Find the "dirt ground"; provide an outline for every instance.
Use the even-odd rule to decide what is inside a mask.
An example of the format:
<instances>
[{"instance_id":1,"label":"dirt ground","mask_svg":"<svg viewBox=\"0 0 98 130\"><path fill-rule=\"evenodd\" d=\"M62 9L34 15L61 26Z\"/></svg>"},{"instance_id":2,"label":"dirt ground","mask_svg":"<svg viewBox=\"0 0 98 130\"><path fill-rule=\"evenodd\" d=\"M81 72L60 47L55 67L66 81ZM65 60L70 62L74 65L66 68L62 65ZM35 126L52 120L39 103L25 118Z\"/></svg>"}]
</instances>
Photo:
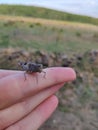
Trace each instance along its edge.
<instances>
[{"instance_id":1,"label":"dirt ground","mask_svg":"<svg viewBox=\"0 0 98 130\"><path fill-rule=\"evenodd\" d=\"M93 111L88 111L87 113L85 109L85 111L81 110L80 115L79 114L78 116L79 112L75 113L71 112L65 113L58 110L56 110L52 116L39 130L98 130L98 114L97 114Z\"/></svg>"}]
</instances>

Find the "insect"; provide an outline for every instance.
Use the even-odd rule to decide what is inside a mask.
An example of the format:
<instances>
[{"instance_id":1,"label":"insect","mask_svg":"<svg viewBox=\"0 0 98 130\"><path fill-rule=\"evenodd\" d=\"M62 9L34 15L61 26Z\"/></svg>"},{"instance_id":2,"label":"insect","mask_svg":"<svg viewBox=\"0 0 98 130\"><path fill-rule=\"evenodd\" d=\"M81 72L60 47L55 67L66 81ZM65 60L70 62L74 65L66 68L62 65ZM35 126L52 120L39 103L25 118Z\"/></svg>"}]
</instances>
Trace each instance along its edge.
<instances>
[{"instance_id":1,"label":"insect","mask_svg":"<svg viewBox=\"0 0 98 130\"><path fill-rule=\"evenodd\" d=\"M42 64L38 64L30 61L29 62L25 62L19 61L18 65L22 68L22 70L26 71L25 72L24 74L25 78L26 81L26 73L30 74L38 72L41 73L42 71L45 75L44 76L45 79L46 72L43 71L43 65Z\"/></svg>"}]
</instances>

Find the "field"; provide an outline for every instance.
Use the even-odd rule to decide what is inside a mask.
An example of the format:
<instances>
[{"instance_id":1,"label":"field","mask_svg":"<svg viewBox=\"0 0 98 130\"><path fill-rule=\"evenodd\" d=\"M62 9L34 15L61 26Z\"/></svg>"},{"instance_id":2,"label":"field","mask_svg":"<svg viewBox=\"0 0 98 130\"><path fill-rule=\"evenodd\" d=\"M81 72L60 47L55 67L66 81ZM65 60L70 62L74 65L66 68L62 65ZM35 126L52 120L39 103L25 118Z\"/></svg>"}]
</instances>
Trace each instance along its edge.
<instances>
[{"instance_id":1,"label":"field","mask_svg":"<svg viewBox=\"0 0 98 130\"><path fill-rule=\"evenodd\" d=\"M30 49L28 48L36 49L40 49L44 50L44 49L51 52L65 52L69 54L72 53L77 52L82 53L84 52L98 47L98 28L97 23L98 25L98 19L93 18L84 16L75 15L62 12L43 8L28 6L12 5L0 5L0 47L18 47L24 49Z\"/></svg>"},{"instance_id":2,"label":"field","mask_svg":"<svg viewBox=\"0 0 98 130\"><path fill-rule=\"evenodd\" d=\"M0 47L4 48L5 47L18 47L22 49L28 49L32 48L45 50L52 52L65 52L69 54L76 52L78 53L78 52L82 53L88 50L93 49L98 47L98 27L95 25L86 24L74 22L65 21L47 20L48 19L34 18L22 17L16 16L18 17L12 16L8 16L0 15Z\"/></svg>"},{"instance_id":3,"label":"field","mask_svg":"<svg viewBox=\"0 0 98 130\"><path fill-rule=\"evenodd\" d=\"M88 23L96 25L98 25L98 18L94 18L90 17L77 15L63 12L49 9L45 8L30 6L14 5L0 5L0 14L8 15L10 14L12 16L23 16L37 18L52 19L56 20L69 21L75 22Z\"/></svg>"},{"instance_id":4,"label":"field","mask_svg":"<svg viewBox=\"0 0 98 130\"><path fill-rule=\"evenodd\" d=\"M93 130L98 130L98 71L98 20L90 17L75 15L57 11L47 9L28 6L18 6L0 5L0 68L7 69L16 69L16 65L20 58L22 61L24 58L29 59L29 58L40 61L44 66L44 61L41 61L42 56L46 56L46 62L48 58L48 63L45 62L46 67L54 66L73 67L77 73L77 78L74 82L66 84L57 94L59 101L59 106L56 112L44 125L40 130Z\"/></svg>"}]
</instances>

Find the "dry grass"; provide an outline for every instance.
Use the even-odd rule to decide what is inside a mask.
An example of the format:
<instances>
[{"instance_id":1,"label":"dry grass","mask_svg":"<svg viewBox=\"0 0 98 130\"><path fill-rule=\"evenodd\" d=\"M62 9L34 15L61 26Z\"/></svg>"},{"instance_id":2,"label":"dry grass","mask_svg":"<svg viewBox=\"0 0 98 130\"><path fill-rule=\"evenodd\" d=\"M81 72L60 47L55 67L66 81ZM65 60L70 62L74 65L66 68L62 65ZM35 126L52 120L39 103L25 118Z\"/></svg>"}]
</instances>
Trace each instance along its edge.
<instances>
[{"instance_id":1,"label":"dry grass","mask_svg":"<svg viewBox=\"0 0 98 130\"><path fill-rule=\"evenodd\" d=\"M75 22L62 21L58 20L50 20L39 18L32 18L28 17L16 16L2 15L0 15L0 21L7 21L22 22L35 23L39 23L45 25L47 25L55 27L61 27L59 28L63 27L63 28L67 26L68 27L73 28L77 28L77 31L79 29L83 29L98 31L98 26L94 25L81 23Z\"/></svg>"}]
</instances>

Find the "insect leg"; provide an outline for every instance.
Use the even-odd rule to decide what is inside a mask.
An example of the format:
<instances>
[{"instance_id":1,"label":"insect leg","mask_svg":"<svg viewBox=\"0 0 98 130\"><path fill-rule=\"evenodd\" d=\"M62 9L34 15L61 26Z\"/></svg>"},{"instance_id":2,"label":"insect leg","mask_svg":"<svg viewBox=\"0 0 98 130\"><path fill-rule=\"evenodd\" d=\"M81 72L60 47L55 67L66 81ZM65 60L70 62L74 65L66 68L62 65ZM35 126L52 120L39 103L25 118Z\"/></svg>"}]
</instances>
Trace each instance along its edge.
<instances>
[{"instance_id":1,"label":"insect leg","mask_svg":"<svg viewBox=\"0 0 98 130\"><path fill-rule=\"evenodd\" d=\"M24 79L25 77L24 82L26 79L26 72L24 72Z\"/></svg>"},{"instance_id":2,"label":"insect leg","mask_svg":"<svg viewBox=\"0 0 98 130\"><path fill-rule=\"evenodd\" d=\"M37 73L35 73L33 74L36 80L37 85L38 83L38 77Z\"/></svg>"},{"instance_id":3,"label":"insect leg","mask_svg":"<svg viewBox=\"0 0 98 130\"><path fill-rule=\"evenodd\" d=\"M46 78L46 72L45 71L41 71L44 73L44 76L42 77Z\"/></svg>"},{"instance_id":4,"label":"insect leg","mask_svg":"<svg viewBox=\"0 0 98 130\"><path fill-rule=\"evenodd\" d=\"M34 76L36 77L36 81L38 85L38 75Z\"/></svg>"}]
</instances>

